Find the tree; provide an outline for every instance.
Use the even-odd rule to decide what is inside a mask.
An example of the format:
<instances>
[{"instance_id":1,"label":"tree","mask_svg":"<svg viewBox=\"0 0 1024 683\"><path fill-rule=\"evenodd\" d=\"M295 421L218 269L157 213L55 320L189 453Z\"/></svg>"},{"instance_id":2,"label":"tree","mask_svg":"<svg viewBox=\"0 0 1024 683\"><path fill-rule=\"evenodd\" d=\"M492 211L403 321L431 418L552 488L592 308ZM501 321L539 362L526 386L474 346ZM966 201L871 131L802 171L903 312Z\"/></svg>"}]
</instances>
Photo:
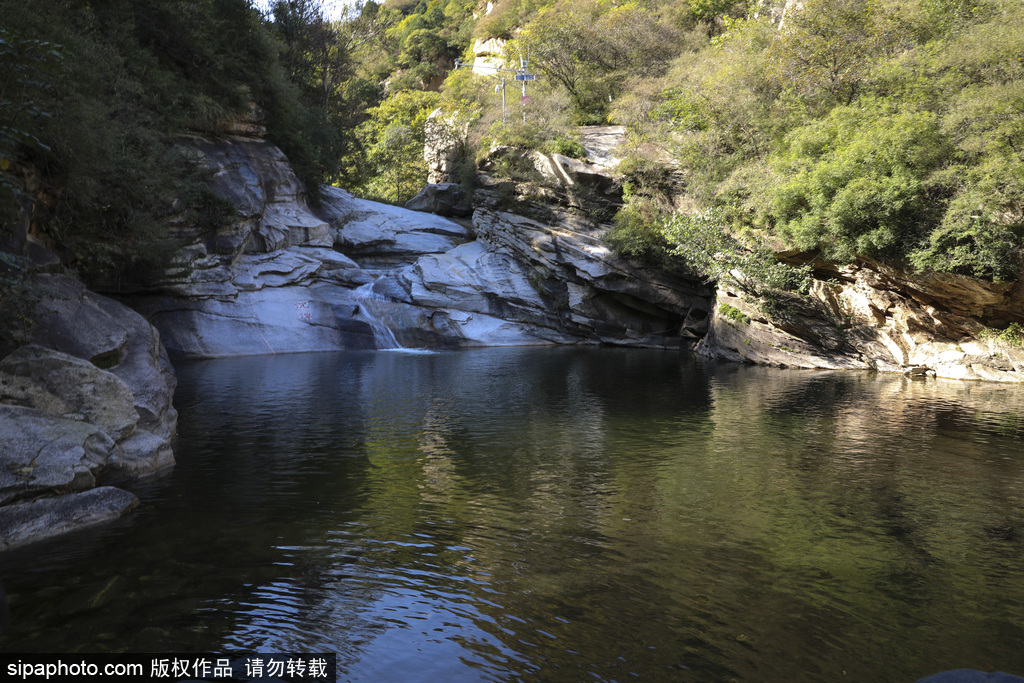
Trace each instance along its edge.
<instances>
[{"instance_id":1,"label":"tree","mask_svg":"<svg viewBox=\"0 0 1024 683\"><path fill-rule=\"evenodd\" d=\"M368 160L374 169L363 186L357 189L366 194L395 203L403 203L412 197L426 181L427 169L423 154L425 138L425 126L428 116L439 105L441 97L438 93L406 90L398 92L386 99L379 106L368 110L369 119L359 127L357 133L366 148Z\"/></svg>"},{"instance_id":2,"label":"tree","mask_svg":"<svg viewBox=\"0 0 1024 683\"><path fill-rule=\"evenodd\" d=\"M901 33L899 17L879 0L807 0L802 8L789 13L785 24L766 52L770 78L779 89L791 91L806 102L812 102L823 108L851 104L860 92L873 59L889 54L900 44Z\"/></svg>"}]
</instances>

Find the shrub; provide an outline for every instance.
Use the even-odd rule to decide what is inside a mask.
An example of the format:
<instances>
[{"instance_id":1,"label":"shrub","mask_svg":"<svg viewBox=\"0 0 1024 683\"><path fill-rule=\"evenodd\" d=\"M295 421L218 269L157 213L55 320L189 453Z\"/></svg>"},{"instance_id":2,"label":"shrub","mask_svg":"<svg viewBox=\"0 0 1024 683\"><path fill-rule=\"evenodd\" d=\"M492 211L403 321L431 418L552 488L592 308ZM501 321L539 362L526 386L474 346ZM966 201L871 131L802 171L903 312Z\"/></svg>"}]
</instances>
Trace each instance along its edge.
<instances>
[{"instance_id":1,"label":"shrub","mask_svg":"<svg viewBox=\"0 0 1024 683\"><path fill-rule=\"evenodd\" d=\"M724 303L719 305L718 311L723 316L729 320L742 324L747 325L751 322L751 318L738 309L730 305Z\"/></svg>"},{"instance_id":2,"label":"shrub","mask_svg":"<svg viewBox=\"0 0 1024 683\"><path fill-rule=\"evenodd\" d=\"M587 153L581 142L568 134L563 134L558 137L550 141L545 145L545 149L548 153L557 154L568 157L585 160L587 157Z\"/></svg>"},{"instance_id":3,"label":"shrub","mask_svg":"<svg viewBox=\"0 0 1024 683\"><path fill-rule=\"evenodd\" d=\"M947 139L940 133L937 116L925 111L892 112L885 106L837 107L828 117L797 129L787 137L784 152L769 162L775 175L789 179L770 188L761 205L761 217L792 244L805 249L821 249L826 257L848 262L858 255L902 257L938 220L945 205L938 200L945 191L933 175L946 161L951 151Z\"/></svg>"},{"instance_id":4,"label":"shrub","mask_svg":"<svg viewBox=\"0 0 1024 683\"><path fill-rule=\"evenodd\" d=\"M609 245L620 255L654 266L669 269L677 265L670 252L670 245L665 236L663 225L666 215L656 202L646 197L631 197L614 217L614 226L606 238Z\"/></svg>"},{"instance_id":5,"label":"shrub","mask_svg":"<svg viewBox=\"0 0 1024 683\"><path fill-rule=\"evenodd\" d=\"M728 233L720 211L710 210L701 213L689 214L677 214L664 224L663 233L671 245L670 253L683 258L694 271L706 277L709 281L726 279L753 293L768 289L805 292L809 289L812 269L810 265L796 267L780 262L773 251L752 236L749 247Z\"/></svg>"}]
</instances>

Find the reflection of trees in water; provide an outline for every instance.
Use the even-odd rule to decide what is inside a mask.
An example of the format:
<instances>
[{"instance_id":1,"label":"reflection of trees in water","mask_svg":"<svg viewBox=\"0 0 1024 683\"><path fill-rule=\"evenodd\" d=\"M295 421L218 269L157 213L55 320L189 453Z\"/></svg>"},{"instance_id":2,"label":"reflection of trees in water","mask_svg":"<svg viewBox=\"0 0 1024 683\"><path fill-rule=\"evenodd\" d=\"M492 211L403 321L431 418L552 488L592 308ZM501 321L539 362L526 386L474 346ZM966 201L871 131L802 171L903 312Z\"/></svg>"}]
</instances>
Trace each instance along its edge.
<instances>
[{"instance_id":1,"label":"reflection of trees in water","mask_svg":"<svg viewBox=\"0 0 1024 683\"><path fill-rule=\"evenodd\" d=\"M663 353L592 349L495 350L416 356L389 353L329 354L196 365L182 373L183 452L160 505L144 506L115 544L95 543L97 558L73 585L55 588L38 611L80 610L39 619L47 635L19 636L19 652L46 642L61 650L90 641L143 651L271 648L338 651L343 674L369 680L374 666L406 666L444 678L472 671L494 678L578 679L592 671L621 680L633 672L706 680L788 680L798 671L810 677L877 679L880 669L911 681L924 661L937 669L990 661L989 669L1013 667L1006 654L1020 631L1024 464L1018 434L991 415L1024 414L1016 388L857 374L778 370L692 362ZM105 591L114 598L85 609ZM110 588L111 567L125 567Z\"/></svg>"},{"instance_id":2,"label":"reflection of trees in water","mask_svg":"<svg viewBox=\"0 0 1024 683\"><path fill-rule=\"evenodd\" d=\"M982 628L975 622L967 640L952 639L944 656L967 652L1015 621L1024 599L1024 587L1013 576L1024 559L1024 551L1013 530L1024 527L1024 467L1019 440L980 417L998 409L1021 415L1024 393L1016 388L947 381L913 381L898 377L747 369L715 378L715 444L727 443L723 475L734 469L750 496L738 504L733 496L735 526L762 545L762 555L778 575L773 591L819 597L826 609L877 615L881 621L891 613L927 612L919 628L941 633L941 624L963 623L957 615L964 603L986 604L994 610ZM846 637L861 640L877 628L868 621L847 621L826 639L837 645ZM816 590L816 581L832 586L827 594ZM760 466L743 475L751 459L762 462Z\"/></svg>"}]
</instances>

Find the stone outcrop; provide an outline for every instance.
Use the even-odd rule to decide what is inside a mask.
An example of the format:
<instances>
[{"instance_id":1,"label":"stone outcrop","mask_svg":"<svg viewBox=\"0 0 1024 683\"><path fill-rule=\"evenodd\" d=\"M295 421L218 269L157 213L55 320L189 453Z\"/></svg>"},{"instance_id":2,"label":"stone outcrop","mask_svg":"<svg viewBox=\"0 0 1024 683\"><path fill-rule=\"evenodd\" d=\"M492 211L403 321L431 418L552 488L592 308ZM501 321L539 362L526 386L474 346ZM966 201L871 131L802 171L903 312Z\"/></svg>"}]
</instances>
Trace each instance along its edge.
<instances>
[{"instance_id":1,"label":"stone outcrop","mask_svg":"<svg viewBox=\"0 0 1024 683\"><path fill-rule=\"evenodd\" d=\"M498 69L504 66L504 50L507 41L501 38L475 39L472 49L474 57L473 68L473 73L489 76L495 75ZM487 2L486 14L490 14L493 8L493 3Z\"/></svg>"},{"instance_id":2,"label":"stone outcrop","mask_svg":"<svg viewBox=\"0 0 1024 683\"><path fill-rule=\"evenodd\" d=\"M424 158L428 171L427 184L441 184L455 181L458 164L465 158L469 124L469 120L460 120L457 114L447 113L439 107L430 114L424 124Z\"/></svg>"},{"instance_id":3,"label":"stone outcrop","mask_svg":"<svg viewBox=\"0 0 1024 683\"><path fill-rule=\"evenodd\" d=\"M115 519L133 509L140 501L135 495L122 489L106 486L55 497L43 498L16 505L0 507L0 529L5 530L0 536L0 550L67 533Z\"/></svg>"},{"instance_id":4,"label":"stone outcrop","mask_svg":"<svg viewBox=\"0 0 1024 683\"><path fill-rule=\"evenodd\" d=\"M33 282L41 297L34 311L33 343L19 348L0 361L0 550L112 518L135 506L135 496L119 489L95 487L158 472L174 464L171 442L175 432L177 416L172 404L175 377L156 330L137 313L121 304L88 291L70 276L36 275Z\"/></svg>"},{"instance_id":5,"label":"stone outcrop","mask_svg":"<svg viewBox=\"0 0 1024 683\"><path fill-rule=\"evenodd\" d=\"M915 274L902 267L866 261L823 273L829 280L815 280L808 297L789 295L770 307L733 287L719 286L714 315L707 335L698 346L698 352L711 357L779 366L818 368L855 368L957 379L1024 382L1024 349L1001 341L995 331L1024 317L1024 286L1020 283L989 283L949 273Z\"/></svg>"},{"instance_id":6,"label":"stone outcrop","mask_svg":"<svg viewBox=\"0 0 1024 683\"><path fill-rule=\"evenodd\" d=\"M447 217L455 216L462 217L470 216L473 210L468 194L460 185L453 183L442 183L440 184L428 184L414 197L406 203L405 208L415 211L431 213Z\"/></svg>"},{"instance_id":7,"label":"stone outcrop","mask_svg":"<svg viewBox=\"0 0 1024 683\"><path fill-rule=\"evenodd\" d=\"M779 294L768 304L724 283L715 291L701 283L652 271L617 257L603 243L608 227L585 220L581 209L613 209L621 202L619 182L613 171L623 131L611 126L583 131L588 161L509 149L496 150L489 163L494 171L514 169L519 180L488 181L475 193L472 223L460 224L439 215L462 200L440 202L436 186L410 204L425 214L362 200L336 188L327 188L322 204L314 212L279 150L259 140L195 141L215 172L215 189L236 207L239 220L216 235L197 235L158 289L131 301L160 329L170 350L191 357L379 347L392 344L451 347L510 344L603 343L680 347L695 344L699 353L716 358L792 367L861 369L1019 382L1021 353L984 331L1023 321L1021 293L1016 285L994 285L956 276L911 274L890 265L865 261L845 269L821 265L809 296ZM542 207L530 219L506 209L517 207Z\"/></svg>"},{"instance_id":8,"label":"stone outcrop","mask_svg":"<svg viewBox=\"0 0 1024 683\"><path fill-rule=\"evenodd\" d=\"M311 210L278 152L251 141L197 142L216 171L214 189L238 208L238 222L217 236L199 235L180 253L180 268L170 269L156 291L130 300L156 326L171 353L203 357L282 352L373 348L394 343L409 346L456 347L486 345L577 343L614 343L676 347L700 336L708 315L706 290L632 266L603 246L602 237L609 227L590 224L565 211L547 224L492 209L477 209L471 227L434 215L362 200L338 188L326 188L317 211ZM552 162L561 190L575 192L585 185L596 195L615 185L608 173L566 157L544 157ZM413 206L440 213L438 195L462 189L452 185L429 189ZM317 225L317 230L280 229L281 216L289 216L288 225ZM470 208L459 195L451 202L461 214ZM493 205L495 195L484 190L480 197ZM394 340L381 339L383 327ZM266 235L288 235L274 241Z\"/></svg>"},{"instance_id":9,"label":"stone outcrop","mask_svg":"<svg viewBox=\"0 0 1024 683\"><path fill-rule=\"evenodd\" d=\"M613 125L615 126L585 126L580 128L580 134L581 142L587 154L587 160L591 165L606 171L614 171L621 159L617 148L626 142L627 132L624 126Z\"/></svg>"},{"instance_id":10,"label":"stone outcrop","mask_svg":"<svg viewBox=\"0 0 1024 683\"><path fill-rule=\"evenodd\" d=\"M310 209L304 187L296 176L283 152L272 144L264 140L239 137L216 139L195 136L183 139L182 145L194 151L211 171L211 189L235 207L237 218L231 225L212 234L203 234L186 225L176 225L180 237L202 239L210 254L226 255L268 252L296 245L332 247L330 227Z\"/></svg>"}]
</instances>

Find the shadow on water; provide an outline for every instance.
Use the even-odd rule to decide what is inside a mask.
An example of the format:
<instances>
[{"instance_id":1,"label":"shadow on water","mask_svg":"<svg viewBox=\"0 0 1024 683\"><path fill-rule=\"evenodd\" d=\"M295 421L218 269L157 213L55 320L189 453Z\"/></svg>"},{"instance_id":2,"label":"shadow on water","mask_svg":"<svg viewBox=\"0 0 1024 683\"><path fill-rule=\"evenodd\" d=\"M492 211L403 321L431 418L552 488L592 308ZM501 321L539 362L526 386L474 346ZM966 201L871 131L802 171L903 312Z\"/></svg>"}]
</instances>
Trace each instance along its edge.
<instances>
[{"instance_id":1,"label":"shadow on water","mask_svg":"<svg viewBox=\"0 0 1024 683\"><path fill-rule=\"evenodd\" d=\"M503 349L427 354L355 352L193 362L179 366L177 468L137 487L144 504L128 517L98 530L0 555L0 571L10 592L14 625L0 640L0 651L337 651L342 680L884 680L911 680L940 670L966 667L1024 673L1024 462L1021 445L1024 392L1011 387L707 364L660 351L571 348Z\"/></svg>"}]
</instances>

